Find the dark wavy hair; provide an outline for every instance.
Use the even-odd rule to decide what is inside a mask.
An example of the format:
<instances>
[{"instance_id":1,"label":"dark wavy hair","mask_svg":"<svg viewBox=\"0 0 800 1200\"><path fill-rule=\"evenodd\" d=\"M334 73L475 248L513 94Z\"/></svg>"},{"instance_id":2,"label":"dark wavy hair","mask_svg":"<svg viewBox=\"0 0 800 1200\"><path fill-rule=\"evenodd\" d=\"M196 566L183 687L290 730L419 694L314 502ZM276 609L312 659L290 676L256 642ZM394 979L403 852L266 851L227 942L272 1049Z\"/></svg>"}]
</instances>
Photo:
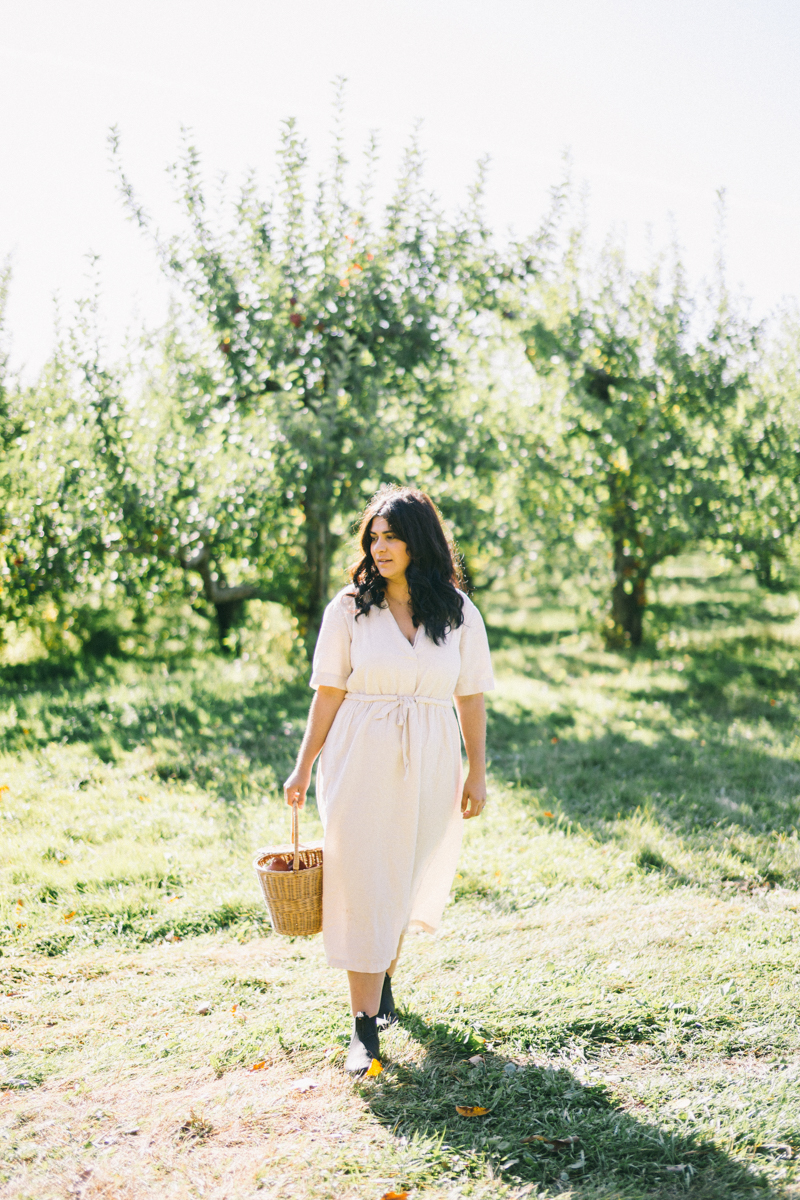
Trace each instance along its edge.
<instances>
[{"instance_id":1,"label":"dark wavy hair","mask_svg":"<svg viewBox=\"0 0 800 1200\"><path fill-rule=\"evenodd\" d=\"M360 524L358 538L364 556L350 568L357 617L366 615L373 606L384 605L387 582L381 575L372 558L370 536L373 519L383 517L395 536L405 543L411 560L406 572L414 627L422 625L434 644L442 643L448 632L463 625L463 597L456 589L463 583L458 556L445 533L439 513L428 494L412 488L385 484L367 504Z\"/></svg>"}]
</instances>

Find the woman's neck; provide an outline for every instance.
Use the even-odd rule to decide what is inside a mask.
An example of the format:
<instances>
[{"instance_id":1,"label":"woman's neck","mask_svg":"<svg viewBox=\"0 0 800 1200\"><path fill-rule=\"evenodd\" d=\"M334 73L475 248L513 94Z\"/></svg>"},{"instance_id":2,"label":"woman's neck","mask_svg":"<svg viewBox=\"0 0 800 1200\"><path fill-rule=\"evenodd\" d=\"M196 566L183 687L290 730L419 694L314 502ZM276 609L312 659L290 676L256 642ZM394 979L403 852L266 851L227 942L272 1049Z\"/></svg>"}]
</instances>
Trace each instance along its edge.
<instances>
[{"instance_id":1,"label":"woman's neck","mask_svg":"<svg viewBox=\"0 0 800 1200\"><path fill-rule=\"evenodd\" d=\"M397 603L408 604L410 601L410 593L405 575L403 575L399 580L388 580L385 593L387 600Z\"/></svg>"}]
</instances>

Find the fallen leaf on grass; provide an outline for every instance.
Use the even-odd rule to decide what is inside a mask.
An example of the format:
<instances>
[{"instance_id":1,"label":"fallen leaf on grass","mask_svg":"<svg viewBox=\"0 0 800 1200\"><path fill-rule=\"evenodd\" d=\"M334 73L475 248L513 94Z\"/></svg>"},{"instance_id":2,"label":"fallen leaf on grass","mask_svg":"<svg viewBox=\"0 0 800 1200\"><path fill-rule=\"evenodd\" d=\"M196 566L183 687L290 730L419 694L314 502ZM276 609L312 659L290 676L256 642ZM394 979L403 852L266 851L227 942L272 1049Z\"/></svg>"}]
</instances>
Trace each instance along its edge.
<instances>
[{"instance_id":1,"label":"fallen leaf on grass","mask_svg":"<svg viewBox=\"0 0 800 1200\"><path fill-rule=\"evenodd\" d=\"M571 1136L567 1138L552 1138L540 1135L533 1135L520 1140L524 1144L528 1144L538 1142L542 1143L545 1148L552 1150L560 1150L567 1149L581 1140L578 1136Z\"/></svg>"},{"instance_id":2,"label":"fallen leaf on grass","mask_svg":"<svg viewBox=\"0 0 800 1200\"><path fill-rule=\"evenodd\" d=\"M469 1064L475 1066L482 1065L484 1061L483 1056L479 1054L475 1054L468 1059Z\"/></svg>"},{"instance_id":3,"label":"fallen leaf on grass","mask_svg":"<svg viewBox=\"0 0 800 1200\"><path fill-rule=\"evenodd\" d=\"M0 785L0 794L1 794L10 790L9 785Z\"/></svg>"},{"instance_id":4,"label":"fallen leaf on grass","mask_svg":"<svg viewBox=\"0 0 800 1200\"><path fill-rule=\"evenodd\" d=\"M552 812L548 811L544 811L542 815L545 817L549 818L554 819L554 815Z\"/></svg>"},{"instance_id":5,"label":"fallen leaf on grass","mask_svg":"<svg viewBox=\"0 0 800 1200\"><path fill-rule=\"evenodd\" d=\"M378 1059L373 1058L370 1066L366 1073L366 1077L377 1077L383 1070L382 1065Z\"/></svg>"},{"instance_id":6,"label":"fallen leaf on grass","mask_svg":"<svg viewBox=\"0 0 800 1200\"><path fill-rule=\"evenodd\" d=\"M391 1191L384 1194L381 1200L407 1200L408 1196L408 1191L399 1192Z\"/></svg>"},{"instance_id":7,"label":"fallen leaf on grass","mask_svg":"<svg viewBox=\"0 0 800 1200\"><path fill-rule=\"evenodd\" d=\"M456 1105L456 1110L459 1115L470 1118L486 1115L491 1111L489 1109L481 1106L464 1106Z\"/></svg>"},{"instance_id":8,"label":"fallen leaf on grass","mask_svg":"<svg viewBox=\"0 0 800 1200\"><path fill-rule=\"evenodd\" d=\"M262 1060L250 1066L249 1071L252 1072L257 1071L265 1069L267 1064L266 1060Z\"/></svg>"},{"instance_id":9,"label":"fallen leaf on grass","mask_svg":"<svg viewBox=\"0 0 800 1200\"><path fill-rule=\"evenodd\" d=\"M291 1090L304 1093L316 1088L319 1087L318 1081L314 1079L306 1077L298 1080L291 1085Z\"/></svg>"},{"instance_id":10,"label":"fallen leaf on grass","mask_svg":"<svg viewBox=\"0 0 800 1200\"><path fill-rule=\"evenodd\" d=\"M73 919L76 914L76 910L74 910L64 915L63 919L66 923Z\"/></svg>"}]
</instances>

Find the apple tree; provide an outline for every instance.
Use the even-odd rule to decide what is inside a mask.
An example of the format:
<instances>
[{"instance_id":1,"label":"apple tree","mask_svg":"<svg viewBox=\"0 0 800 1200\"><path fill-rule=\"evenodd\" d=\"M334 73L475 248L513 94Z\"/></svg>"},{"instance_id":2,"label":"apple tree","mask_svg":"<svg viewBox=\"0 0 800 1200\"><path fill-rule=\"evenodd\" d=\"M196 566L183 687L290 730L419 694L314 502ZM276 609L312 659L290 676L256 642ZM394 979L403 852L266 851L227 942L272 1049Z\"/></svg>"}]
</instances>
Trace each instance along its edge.
<instances>
[{"instance_id":1,"label":"apple tree","mask_svg":"<svg viewBox=\"0 0 800 1200\"><path fill-rule=\"evenodd\" d=\"M630 269L620 249L608 246L590 271L576 235L550 273L544 273L528 288L512 321L537 377L550 385L542 395L557 393L557 406L549 408L554 432L547 445L533 427L539 466L550 474L563 517L555 528L564 536L596 529L605 546L611 573L610 604L604 630L609 646L637 646L642 641L648 582L655 565L706 538L716 538L727 509L733 470L729 432L747 385L757 349L757 331L736 317L723 287L711 312L702 314L689 291L679 262L667 273L662 262L641 273ZM540 409L530 409L534 422Z\"/></svg>"},{"instance_id":2,"label":"apple tree","mask_svg":"<svg viewBox=\"0 0 800 1200\"><path fill-rule=\"evenodd\" d=\"M204 570L212 582L222 578L230 560L241 564L237 600L255 594L290 604L307 644L312 645L328 595L332 558L343 534L368 493L395 470L408 477L404 454L435 446L441 458L464 438L464 420L451 402L459 387L459 346L470 326L463 284L468 267L456 234L445 222L422 186L422 157L416 144L410 146L394 195L377 221L371 218L370 188L376 148L368 148L366 177L355 202L347 196L341 134L335 137L333 164L312 198L306 190L306 152L293 121L286 122L278 158L277 196L265 201L250 179L226 215L213 212L207 200L197 153L189 146L175 174L183 220L182 234L162 239L122 173L119 179L129 213L152 238L163 267L182 295L186 353L177 366L182 417L196 432L218 424L225 455L249 437L260 446L249 489L234 497L202 487L187 442L181 514L172 514L185 570ZM266 562L285 538L280 562ZM190 533L185 513L195 513Z\"/></svg>"}]
</instances>

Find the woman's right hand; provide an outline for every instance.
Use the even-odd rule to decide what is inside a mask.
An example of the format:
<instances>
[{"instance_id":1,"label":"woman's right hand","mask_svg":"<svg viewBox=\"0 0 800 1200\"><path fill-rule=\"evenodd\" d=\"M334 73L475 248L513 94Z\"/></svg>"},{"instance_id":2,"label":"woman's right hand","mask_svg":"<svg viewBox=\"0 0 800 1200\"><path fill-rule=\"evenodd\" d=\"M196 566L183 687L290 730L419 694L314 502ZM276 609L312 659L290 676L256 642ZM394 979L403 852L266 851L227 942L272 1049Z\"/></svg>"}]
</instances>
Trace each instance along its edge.
<instances>
[{"instance_id":1,"label":"woman's right hand","mask_svg":"<svg viewBox=\"0 0 800 1200\"><path fill-rule=\"evenodd\" d=\"M284 784L284 793L287 805L291 806L296 803L300 809L304 807L306 795L310 783L311 773L296 766Z\"/></svg>"}]
</instances>

